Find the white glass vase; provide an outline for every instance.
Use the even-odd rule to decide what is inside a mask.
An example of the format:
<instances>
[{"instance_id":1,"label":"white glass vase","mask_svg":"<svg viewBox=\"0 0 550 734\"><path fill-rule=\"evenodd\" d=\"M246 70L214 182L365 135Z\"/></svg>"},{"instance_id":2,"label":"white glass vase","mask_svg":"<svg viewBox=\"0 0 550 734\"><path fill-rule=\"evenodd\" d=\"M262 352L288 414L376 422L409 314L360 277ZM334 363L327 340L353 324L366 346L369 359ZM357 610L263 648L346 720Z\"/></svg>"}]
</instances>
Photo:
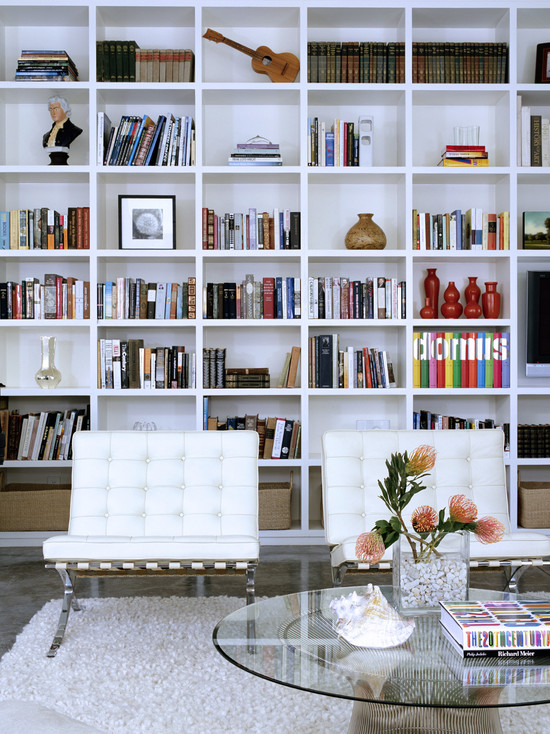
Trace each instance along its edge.
<instances>
[{"instance_id":1,"label":"white glass vase","mask_svg":"<svg viewBox=\"0 0 550 734\"><path fill-rule=\"evenodd\" d=\"M447 535L434 552L415 558L407 539L403 536L393 545L393 578L394 600L401 611L411 610L428 612L439 610L439 601L452 601L467 600L469 581L469 533L459 531Z\"/></svg>"},{"instance_id":2,"label":"white glass vase","mask_svg":"<svg viewBox=\"0 0 550 734\"><path fill-rule=\"evenodd\" d=\"M55 359L56 337L52 336L41 336L41 368L35 374L35 380L39 387L46 389L54 388L60 383L62 376L60 372L55 365Z\"/></svg>"}]
</instances>

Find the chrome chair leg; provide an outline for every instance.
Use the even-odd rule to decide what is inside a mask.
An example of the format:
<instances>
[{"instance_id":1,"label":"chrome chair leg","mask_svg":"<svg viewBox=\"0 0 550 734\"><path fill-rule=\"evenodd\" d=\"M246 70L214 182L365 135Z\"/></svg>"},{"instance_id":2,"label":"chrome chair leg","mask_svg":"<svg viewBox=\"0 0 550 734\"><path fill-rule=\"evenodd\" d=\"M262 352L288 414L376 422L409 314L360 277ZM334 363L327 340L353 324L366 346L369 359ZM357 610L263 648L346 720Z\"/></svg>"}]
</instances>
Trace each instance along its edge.
<instances>
[{"instance_id":1,"label":"chrome chair leg","mask_svg":"<svg viewBox=\"0 0 550 734\"><path fill-rule=\"evenodd\" d=\"M47 653L47 657L54 657L62 642L65 632L71 607L72 605L76 612L80 610L78 602L74 596L74 584L75 574L64 569L57 569L64 586L64 593L61 612L59 618L57 630L50 647Z\"/></svg>"},{"instance_id":2,"label":"chrome chair leg","mask_svg":"<svg viewBox=\"0 0 550 734\"><path fill-rule=\"evenodd\" d=\"M246 601L247 605L255 602L255 574L256 566L250 563L247 568L246 596Z\"/></svg>"},{"instance_id":3,"label":"chrome chair leg","mask_svg":"<svg viewBox=\"0 0 550 734\"><path fill-rule=\"evenodd\" d=\"M344 563L337 568L331 567L332 583L333 587L337 587L341 586L345 575L347 570L347 565Z\"/></svg>"}]
</instances>

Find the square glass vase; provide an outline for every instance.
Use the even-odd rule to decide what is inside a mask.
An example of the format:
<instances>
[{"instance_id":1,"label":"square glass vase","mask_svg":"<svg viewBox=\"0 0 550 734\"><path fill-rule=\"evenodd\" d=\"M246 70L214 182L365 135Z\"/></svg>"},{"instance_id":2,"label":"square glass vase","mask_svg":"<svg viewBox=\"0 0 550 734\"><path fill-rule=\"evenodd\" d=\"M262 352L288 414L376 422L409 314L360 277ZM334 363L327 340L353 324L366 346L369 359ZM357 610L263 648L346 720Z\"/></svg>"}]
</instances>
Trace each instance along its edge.
<instances>
[{"instance_id":1,"label":"square glass vase","mask_svg":"<svg viewBox=\"0 0 550 734\"><path fill-rule=\"evenodd\" d=\"M460 531L446 535L435 551L422 553L418 552L416 558L406 537L401 536L393 547L393 592L394 602L400 611L431 612L440 611L439 602L463 601L468 599L470 561L469 542L469 533Z\"/></svg>"}]
</instances>

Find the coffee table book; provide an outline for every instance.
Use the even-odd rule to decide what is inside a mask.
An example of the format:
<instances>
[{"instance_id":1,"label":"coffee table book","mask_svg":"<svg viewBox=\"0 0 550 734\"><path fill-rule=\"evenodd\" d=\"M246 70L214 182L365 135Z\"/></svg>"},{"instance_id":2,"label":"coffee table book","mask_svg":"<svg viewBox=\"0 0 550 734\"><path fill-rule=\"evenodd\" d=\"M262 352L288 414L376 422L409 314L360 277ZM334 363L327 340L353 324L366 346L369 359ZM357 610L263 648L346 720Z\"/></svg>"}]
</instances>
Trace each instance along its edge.
<instances>
[{"instance_id":1,"label":"coffee table book","mask_svg":"<svg viewBox=\"0 0 550 734\"><path fill-rule=\"evenodd\" d=\"M509 600L501 602L487 601L471 601L447 603L440 602L442 631L444 635L453 645L454 649L465 657L491 657L519 659L544 655L550 656L550 600L517 601Z\"/></svg>"}]
</instances>

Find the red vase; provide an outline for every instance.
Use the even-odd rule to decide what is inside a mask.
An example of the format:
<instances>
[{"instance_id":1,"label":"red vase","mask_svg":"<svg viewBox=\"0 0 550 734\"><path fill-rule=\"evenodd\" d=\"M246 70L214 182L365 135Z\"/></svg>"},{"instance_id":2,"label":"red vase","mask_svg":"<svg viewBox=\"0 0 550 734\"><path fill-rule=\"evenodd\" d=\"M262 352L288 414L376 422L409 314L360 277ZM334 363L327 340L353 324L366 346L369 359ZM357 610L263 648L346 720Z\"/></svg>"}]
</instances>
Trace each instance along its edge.
<instances>
[{"instance_id":1,"label":"red vase","mask_svg":"<svg viewBox=\"0 0 550 734\"><path fill-rule=\"evenodd\" d=\"M464 313L465 317L470 319L479 318L482 313L482 308L479 302L481 291L480 287L476 283L478 277L468 277L469 283L464 292L466 300L466 305L464 309Z\"/></svg>"},{"instance_id":2,"label":"red vase","mask_svg":"<svg viewBox=\"0 0 550 734\"><path fill-rule=\"evenodd\" d=\"M431 304L431 298L425 298L425 303L424 307L420 310L420 314L421 318L426 319L431 319L435 318L435 311Z\"/></svg>"},{"instance_id":3,"label":"red vase","mask_svg":"<svg viewBox=\"0 0 550 734\"><path fill-rule=\"evenodd\" d=\"M497 284L496 282L485 282L486 291L482 296L482 305L484 318L489 319L494 319L498 318L500 314L501 296L496 290Z\"/></svg>"},{"instance_id":4,"label":"red vase","mask_svg":"<svg viewBox=\"0 0 550 734\"><path fill-rule=\"evenodd\" d=\"M463 306L459 303L460 294L453 281L450 281L444 293L444 298L445 302L442 305L441 312L445 319L455 319L461 317L463 310Z\"/></svg>"},{"instance_id":5,"label":"red vase","mask_svg":"<svg viewBox=\"0 0 550 734\"><path fill-rule=\"evenodd\" d=\"M434 310L434 314L433 318L438 318L439 304L439 297L440 281L436 273L436 268L428 268L427 270L428 274L424 281L425 297L429 299L431 305Z\"/></svg>"}]
</instances>

